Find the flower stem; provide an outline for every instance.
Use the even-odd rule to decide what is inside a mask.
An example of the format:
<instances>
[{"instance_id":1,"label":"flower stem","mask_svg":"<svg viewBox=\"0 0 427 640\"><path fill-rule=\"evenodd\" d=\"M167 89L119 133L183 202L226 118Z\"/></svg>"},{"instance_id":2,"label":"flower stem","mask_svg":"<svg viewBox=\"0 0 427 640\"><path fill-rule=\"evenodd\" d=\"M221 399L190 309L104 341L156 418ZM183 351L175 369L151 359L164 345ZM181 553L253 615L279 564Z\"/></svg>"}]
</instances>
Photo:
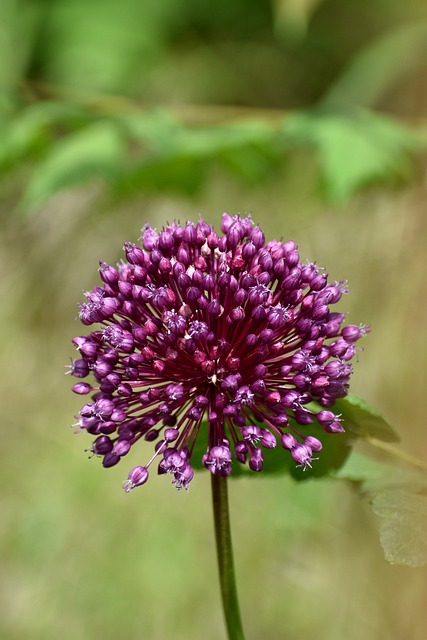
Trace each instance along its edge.
<instances>
[{"instance_id":1,"label":"flower stem","mask_svg":"<svg viewBox=\"0 0 427 640\"><path fill-rule=\"evenodd\" d=\"M388 443L386 443L371 437L367 437L366 441L373 446L383 450L394 457L398 458L403 461L411 465L422 469L427 471L427 465L424 461L417 458L406 452L396 448L396 447Z\"/></svg>"},{"instance_id":2,"label":"flower stem","mask_svg":"<svg viewBox=\"0 0 427 640\"><path fill-rule=\"evenodd\" d=\"M244 636L241 619L236 586L232 546L229 512L228 501L227 478L220 475L211 474L214 520L220 584L223 608L228 635L228 640L244 640Z\"/></svg>"}]
</instances>

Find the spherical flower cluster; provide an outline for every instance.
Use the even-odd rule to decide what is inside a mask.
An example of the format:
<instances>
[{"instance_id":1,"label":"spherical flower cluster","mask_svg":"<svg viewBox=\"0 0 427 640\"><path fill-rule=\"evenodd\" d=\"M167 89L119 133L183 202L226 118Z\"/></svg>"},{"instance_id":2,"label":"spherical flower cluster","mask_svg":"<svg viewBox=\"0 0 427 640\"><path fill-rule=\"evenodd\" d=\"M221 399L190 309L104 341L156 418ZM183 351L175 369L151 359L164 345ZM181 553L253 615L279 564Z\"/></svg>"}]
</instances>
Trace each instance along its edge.
<instances>
[{"instance_id":1,"label":"spherical flower cluster","mask_svg":"<svg viewBox=\"0 0 427 640\"><path fill-rule=\"evenodd\" d=\"M329 310L348 289L343 282L328 283L326 274L313 263L302 264L294 242L265 241L263 232L247 217L223 215L220 236L204 221L171 224L158 233L147 224L142 231L141 246L125 243L126 260L114 267L100 261L100 274L103 284L86 293L87 301L81 304L79 316L84 325L99 325L90 333L72 340L81 355L71 364L71 373L81 380L72 387L75 394L93 394L79 413L77 427L95 436L91 451L102 457L105 468L117 464L140 439L156 442L151 458L131 469L124 487L127 492L147 481L150 466L157 460L158 474L170 473L177 488L187 488L194 475L191 459L196 440L201 437L208 444L201 463L212 473L227 476L231 473L233 457L256 472L263 469L263 450L280 444L300 467L310 467L316 453L322 449L321 441L308 433L314 418L327 432L338 433L344 430L339 417L333 411L334 400L346 396L356 341L368 331L368 326L343 325L344 314ZM96 382L82 381L91 373Z\"/></svg>"}]
</instances>

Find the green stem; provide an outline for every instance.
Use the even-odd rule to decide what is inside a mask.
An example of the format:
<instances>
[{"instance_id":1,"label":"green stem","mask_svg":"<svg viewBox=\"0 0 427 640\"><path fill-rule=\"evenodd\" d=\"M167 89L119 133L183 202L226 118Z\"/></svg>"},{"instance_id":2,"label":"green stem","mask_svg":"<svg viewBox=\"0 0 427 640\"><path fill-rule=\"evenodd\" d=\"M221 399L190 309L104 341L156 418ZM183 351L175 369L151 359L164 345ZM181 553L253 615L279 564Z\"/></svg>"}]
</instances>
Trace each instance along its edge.
<instances>
[{"instance_id":1,"label":"green stem","mask_svg":"<svg viewBox=\"0 0 427 640\"><path fill-rule=\"evenodd\" d=\"M219 475L212 474L211 478L212 482L212 493L216 543L217 551L219 575L223 608L228 635L229 640L244 640L244 636L240 613L236 586L233 556L230 523L228 501L227 478Z\"/></svg>"},{"instance_id":2,"label":"green stem","mask_svg":"<svg viewBox=\"0 0 427 640\"><path fill-rule=\"evenodd\" d=\"M390 444L381 441L371 437L366 438L368 443L377 448L381 449L391 455L411 465L422 469L427 471L427 465L424 461L417 458L406 452L401 450Z\"/></svg>"}]
</instances>

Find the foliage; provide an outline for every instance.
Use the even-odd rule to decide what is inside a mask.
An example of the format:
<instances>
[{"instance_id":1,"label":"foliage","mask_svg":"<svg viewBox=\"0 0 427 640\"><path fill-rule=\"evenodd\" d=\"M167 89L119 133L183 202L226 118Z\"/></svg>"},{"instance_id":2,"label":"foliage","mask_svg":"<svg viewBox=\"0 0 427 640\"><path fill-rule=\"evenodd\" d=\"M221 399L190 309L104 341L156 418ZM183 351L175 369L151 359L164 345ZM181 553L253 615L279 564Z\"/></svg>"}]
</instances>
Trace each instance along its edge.
<instances>
[{"instance_id":1,"label":"foliage","mask_svg":"<svg viewBox=\"0 0 427 640\"><path fill-rule=\"evenodd\" d=\"M177 0L84 2L80 0L61 0L30 5L11 0L0 7L0 76L3 86L0 108L0 179L3 187L16 183L20 196L19 210L35 212L58 191L102 181L102 195L114 200L167 191L189 195L200 193L214 170L250 187L269 184L273 177L286 175L286 169L301 150L315 158L325 199L333 203L343 203L359 190L373 184L400 184L416 177L416 159L425 157L426 137L386 113L377 112L383 96L425 58L427 16L417 0L411 0L403 11L397 0L367 10L352 0L342 4L320 0L266 2L218 2L213 13L210 3L193 1L183 4Z\"/></svg>"},{"instance_id":2,"label":"foliage","mask_svg":"<svg viewBox=\"0 0 427 640\"><path fill-rule=\"evenodd\" d=\"M373 498L372 507L374 512L383 519L380 526L380 540L387 560L393 564L404 564L415 567L427 564L427 496L402 490L395 489L381 492Z\"/></svg>"},{"instance_id":3,"label":"foliage","mask_svg":"<svg viewBox=\"0 0 427 640\"><path fill-rule=\"evenodd\" d=\"M293 459L279 446L265 452L263 474L290 474L297 482L331 475L352 482L361 496L369 498L373 512L381 518L379 530L380 540L387 560L393 564L404 564L415 567L427 564L427 498L422 492L427 489L427 473L419 468L422 464L415 460L406 461L405 465L399 464L399 450L388 449L388 459L384 461L375 458L377 444L398 441L399 437L393 426L375 409L354 394L336 401L335 408L342 413L346 434L338 436L325 433L319 425L311 425L311 433L322 440L323 448L312 468L304 471L300 468L296 468ZM208 430L201 428L191 460L197 469L204 469L200 461L208 443L202 442L201 433ZM244 477L252 478L258 476L244 465L234 463L231 478ZM358 440L365 442L366 451L362 453L352 448Z\"/></svg>"},{"instance_id":4,"label":"foliage","mask_svg":"<svg viewBox=\"0 0 427 640\"><path fill-rule=\"evenodd\" d=\"M61 101L36 103L20 111L3 126L0 168L3 181L22 166L27 166L30 176L20 204L21 209L31 213L59 191L102 179L109 197L120 198L167 190L191 195L200 191L214 168L218 168L233 179L243 181L248 185L267 184L286 162L292 162L293 152L312 147L316 155L327 198L332 201L344 201L365 184L401 180L410 177L415 152L426 148L411 131L390 118L367 112L298 112L283 116L276 121L259 118L245 118L208 125L187 124L167 110L141 111L126 103L118 106L105 100L102 115L96 109Z\"/></svg>"},{"instance_id":5,"label":"foliage","mask_svg":"<svg viewBox=\"0 0 427 640\"><path fill-rule=\"evenodd\" d=\"M325 476L338 469L345 463L354 442L358 438L365 439L373 437L385 442L398 440L397 433L387 420L376 410L356 396L350 395L336 402L335 408L343 414L346 433L342 435L328 434L316 421L310 425L310 433L322 440L323 448L312 469L304 471L296 466L290 455L279 446L265 452L263 474L278 474L289 473L297 480L305 480ZM201 434L209 430L201 428L196 444L197 449L192 456L192 461L197 468L204 469L200 461L207 447L207 443L202 441ZM254 478L257 474L248 470L247 466L234 464L232 476L246 475ZM295 422L294 426L297 430L301 428Z\"/></svg>"},{"instance_id":6,"label":"foliage","mask_svg":"<svg viewBox=\"0 0 427 640\"><path fill-rule=\"evenodd\" d=\"M388 118L370 112L362 111L355 113L298 113L288 119L285 125L285 133L297 144L307 144L313 146L316 152L327 195L332 201L343 202L360 187L377 182L384 182L408 178L411 174L410 154L420 146L415 136L408 129Z\"/></svg>"},{"instance_id":7,"label":"foliage","mask_svg":"<svg viewBox=\"0 0 427 640\"><path fill-rule=\"evenodd\" d=\"M361 398L353 394L349 394L345 399L337 399L334 406L337 411L341 413L347 430L351 433L358 437L365 438L373 438L385 442L398 442L400 438L396 430L384 416L380 412L369 405Z\"/></svg>"},{"instance_id":8,"label":"foliage","mask_svg":"<svg viewBox=\"0 0 427 640\"><path fill-rule=\"evenodd\" d=\"M420 469L416 461L404 464L396 464L395 454L399 455L398 451L390 451L385 460L375 460L357 452L353 453L344 466L335 475L353 482L361 495L368 497L373 511L380 519L379 529L380 541L387 560L393 564L403 564L414 567L427 564L427 497L425 493L427 486L427 474L425 469Z\"/></svg>"}]
</instances>

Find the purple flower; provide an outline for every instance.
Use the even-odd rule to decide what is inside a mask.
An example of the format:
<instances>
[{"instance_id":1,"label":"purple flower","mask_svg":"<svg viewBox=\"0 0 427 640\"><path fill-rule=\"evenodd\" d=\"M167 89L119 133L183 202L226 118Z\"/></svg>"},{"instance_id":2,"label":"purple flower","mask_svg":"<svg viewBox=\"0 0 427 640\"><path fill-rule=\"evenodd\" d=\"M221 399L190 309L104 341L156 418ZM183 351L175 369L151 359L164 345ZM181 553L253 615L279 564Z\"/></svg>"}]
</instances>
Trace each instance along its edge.
<instances>
[{"instance_id":1,"label":"purple flower","mask_svg":"<svg viewBox=\"0 0 427 640\"><path fill-rule=\"evenodd\" d=\"M71 373L80 380L72 388L79 395L93 394L79 413L77 426L95 436L92 452L102 457L105 468L117 464L140 439L156 442L151 458L148 453L144 465L132 468L124 485L126 492L148 481L148 469L156 462L159 474L170 473L177 488L187 488L194 474L190 459L198 436L208 443L202 462L212 474L230 475L234 458L254 471L262 471L264 450L280 444L303 470L312 465L313 455L322 449L321 441L308 433L314 418L328 433L343 432L340 417L333 412L334 400L346 396L352 368L349 362L356 352L355 342L369 330L368 326L343 325L344 314L329 310L348 291L344 282L327 283L327 275L313 263L302 264L294 242L265 242L264 233L247 218L223 214L220 236L205 222L167 225L160 233L145 225L139 246L125 242L126 260L114 268L101 260L100 273L103 285L86 294L87 300L80 307L80 319L84 325L98 325L89 335L76 337L73 341L80 354L71 366ZM94 383L80 381L92 373Z\"/></svg>"}]
</instances>

